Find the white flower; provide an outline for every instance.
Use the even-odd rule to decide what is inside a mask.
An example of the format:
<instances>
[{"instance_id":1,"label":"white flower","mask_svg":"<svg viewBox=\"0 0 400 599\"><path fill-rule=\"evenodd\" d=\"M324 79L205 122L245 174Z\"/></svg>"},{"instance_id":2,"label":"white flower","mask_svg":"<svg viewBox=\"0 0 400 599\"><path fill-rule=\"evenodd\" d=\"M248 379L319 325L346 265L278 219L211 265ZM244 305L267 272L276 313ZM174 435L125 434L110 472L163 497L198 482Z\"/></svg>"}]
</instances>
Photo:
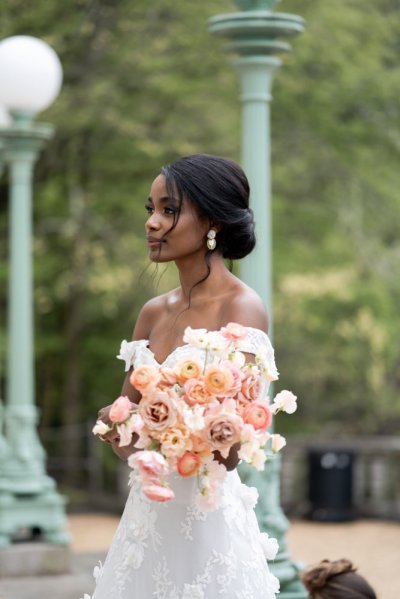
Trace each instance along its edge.
<instances>
[{"instance_id":1,"label":"white flower","mask_svg":"<svg viewBox=\"0 0 400 599\"><path fill-rule=\"evenodd\" d=\"M270 437L270 433L267 431L255 431L251 425L244 424L241 431L241 436L240 440L241 444L238 454L239 458L250 464L253 464L253 456L255 456L256 463L259 463L261 458L261 454L259 454L266 442Z\"/></svg>"},{"instance_id":2,"label":"white flower","mask_svg":"<svg viewBox=\"0 0 400 599\"><path fill-rule=\"evenodd\" d=\"M253 509L257 503L259 495L257 489L254 487L249 487L242 483L240 489L240 496L245 508L248 509Z\"/></svg>"},{"instance_id":3,"label":"white flower","mask_svg":"<svg viewBox=\"0 0 400 599\"><path fill-rule=\"evenodd\" d=\"M144 425L142 418L138 413L133 413L126 422L117 425L117 430L120 436L120 440L119 445L121 447L126 446L130 444L132 440L132 434L135 433L139 434Z\"/></svg>"},{"instance_id":4,"label":"white flower","mask_svg":"<svg viewBox=\"0 0 400 599\"><path fill-rule=\"evenodd\" d=\"M93 434L96 435L103 435L109 432L111 429L108 425L101 420L97 420L97 421L92 430Z\"/></svg>"},{"instance_id":5,"label":"white flower","mask_svg":"<svg viewBox=\"0 0 400 599\"><path fill-rule=\"evenodd\" d=\"M287 390L283 390L275 396L273 403L271 407L272 412L275 414L280 411L283 411L289 414L291 414L295 412L297 408L297 397L291 392Z\"/></svg>"},{"instance_id":6,"label":"white flower","mask_svg":"<svg viewBox=\"0 0 400 599\"><path fill-rule=\"evenodd\" d=\"M204 407L199 405L194 405L193 407L183 406L182 412L184 421L187 426L193 431L198 431L204 429Z\"/></svg>"},{"instance_id":7,"label":"white flower","mask_svg":"<svg viewBox=\"0 0 400 599\"><path fill-rule=\"evenodd\" d=\"M194 584L196 585L189 584L185 584L183 590L182 599L204 599L204 593L202 589L200 584Z\"/></svg>"},{"instance_id":8,"label":"white flower","mask_svg":"<svg viewBox=\"0 0 400 599\"><path fill-rule=\"evenodd\" d=\"M280 451L286 444L286 440L282 435L278 434L272 434L271 437L271 448L273 453L276 453Z\"/></svg>"},{"instance_id":9,"label":"white flower","mask_svg":"<svg viewBox=\"0 0 400 599\"><path fill-rule=\"evenodd\" d=\"M244 354L242 352L238 351L233 351L235 352L230 353L229 358L230 362L235 366L240 369L244 366L246 362L246 358Z\"/></svg>"},{"instance_id":10,"label":"white flower","mask_svg":"<svg viewBox=\"0 0 400 599\"><path fill-rule=\"evenodd\" d=\"M230 345L230 341L217 331L212 331L207 334L207 349L221 357L228 357L228 352Z\"/></svg>"},{"instance_id":11,"label":"white flower","mask_svg":"<svg viewBox=\"0 0 400 599\"><path fill-rule=\"evenodd\" d=\"M183 339L183 342L193 346L205 349L207 345L207 329L203 328L204 329L193 329L189 326L185 328Z\"/></svg>"},{"instance_id":12,"label":"white flower","mask_svg":"<svg viewBox=\"0 0 400 599\"><path fill-rule=\"evenodd\" d=\"M125 361L125 372L127 372L134 363L137 342L132 341L130 342L123 340L121 343L119 356L117 354L117 358Z\"/></svg>"},{"instance_id":13,"label":"white flower","mask_svg":"<svg viewBox=\"0 0 400 599\"><path fill-rule=\"evenodd\" d=\"M261 471L264 469L264 465L267 458L267 457L264 450L262 449L257 449L257 450L253 452L251 461L250 463L256 470Z\"/></svg>"},{"instance_id":14,"label":"white flower","mask_svg":"<svg viewBox=\"0 0 400 599\"><path fill-rule=\"evenodd\" d=\"M95 566L93 572L93 576L96 582L96 586L102 575L103 571L103 565L101 561L99 559L99 565Z\"/></svg>"},{"instance_id":15,"label":"white flower","mask_svg":"<svg viewBox=\"0 0 400 599\"><path fill-rule=\"evenodd\" d=\"M267 560L271 560L275 559L279 549L279 545L278 544L277 539L273 538L274 537L269 537L268 533L262 532L260 535L260 540L263 551L265 556Z\"/></svg>"}]
</instances>

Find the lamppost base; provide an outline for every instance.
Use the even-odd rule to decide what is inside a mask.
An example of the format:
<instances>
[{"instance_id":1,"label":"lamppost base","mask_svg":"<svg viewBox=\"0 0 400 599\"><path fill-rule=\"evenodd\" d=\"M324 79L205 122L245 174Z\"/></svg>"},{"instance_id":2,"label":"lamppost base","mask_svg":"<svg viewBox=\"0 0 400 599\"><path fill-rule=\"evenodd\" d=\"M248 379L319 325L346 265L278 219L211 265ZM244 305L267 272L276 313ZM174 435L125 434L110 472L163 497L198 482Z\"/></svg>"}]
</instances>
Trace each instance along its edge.
<instances>
[{"instance_id":1,"label":"lamppost base","mask_svg":"<svg viewBox=\"0 0 400 599\"><path fill-rule=\"evenodd\" d=\"M70 539L67 530L67 520L65 514L66 499L54 490L48 490L40 494L34 495L20 495L5 491L0 491L0 548L8 547L16 538L25 538L30 539L38 537L42 540L58 545L67 545Z\"/></svg>"}]
</instances>

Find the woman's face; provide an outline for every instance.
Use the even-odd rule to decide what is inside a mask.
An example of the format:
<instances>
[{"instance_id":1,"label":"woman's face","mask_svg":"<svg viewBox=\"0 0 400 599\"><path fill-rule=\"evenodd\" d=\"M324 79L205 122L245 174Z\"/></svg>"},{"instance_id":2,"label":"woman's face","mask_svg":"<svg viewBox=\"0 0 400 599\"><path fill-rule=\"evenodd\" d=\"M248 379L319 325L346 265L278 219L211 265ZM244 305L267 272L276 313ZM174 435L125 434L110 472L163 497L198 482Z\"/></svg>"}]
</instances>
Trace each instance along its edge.
<instances>
[{"instance_id":1,"label":"woman's face","mask_svg":"<svg viewBox=\"0 0 400 599\"><path fill-rule=\"evenodd\" d=\"M149 215L145 226L150 260L157 262L167 262L189 257L193 259L198 255L203 259L206 252L206 236L210 226L206 218L201 218L192 202L184 199L181 206L179 216L179 198L168 194L164 175L160 174L153 182L148 200L146 205L146 209ZM170 230L175 223L174 229Z\"/></svg>"}]
</instances>

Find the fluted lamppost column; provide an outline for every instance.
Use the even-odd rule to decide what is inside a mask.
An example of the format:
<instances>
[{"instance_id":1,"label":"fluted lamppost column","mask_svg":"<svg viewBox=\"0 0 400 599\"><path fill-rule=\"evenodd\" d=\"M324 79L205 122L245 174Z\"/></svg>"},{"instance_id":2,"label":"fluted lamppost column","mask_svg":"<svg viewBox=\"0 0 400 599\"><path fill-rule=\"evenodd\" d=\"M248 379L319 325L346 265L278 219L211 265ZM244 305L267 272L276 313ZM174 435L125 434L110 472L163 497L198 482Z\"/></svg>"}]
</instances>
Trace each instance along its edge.
<instances>
[{"instance_id":1,"label":"fluted lamppost column","mask_svg":"<svg viewBox=\"0 0 400 599\"><path fill-rule=\"evenodd\" d=\"M9 251L10 257L8 311L7 390L4 417L5 436L0 444L0 547L6 547L21 529L40 529L45 540L58 544L67 544L64 498L57 493L54 482L45 472L45 454L36 431L38 415L35 403L32 250L32 190L33 168L41 149L53 133L52 126L33 122L35 114L47 108L57 96L61 87L62 71L58 57L50 47L40 40L27 36L16 36L0 42L0 102L10 114L10 125L0 128L0 141L4 163L9 172Z\"/></svg>"},{"instance_id":2,"label":"fluted lamppost column","mask_svg":"<svg viewBox=\"0 0 400 599\"><path fill-rule=\"evenodd\" d=\"M272 83L276 71L281 64L279 53L290 50L290 44L277 38L293 36L303 31L303 21L299 16L283 13L274 13L273 8L280 0L235 0L242 12L219 15L210 19L209 26L210 33L230 39L225 48L240 55L233 62L239 73L241 84L242 122L242 164L249 179L251 191L250 202L255 215L257 242L255 250L242 261L240 276L249 285L259 293L268 309L270 320L269 334L272 339L273 323L272 284L272 236L270 132L270 108ZM258 488L259 498L256 509L260 528L278 539L280 548L277 558L270 566L281 582L281 599L304 599L308 596L298 577L298 566L292 562L286 548L285 534L289 524L280 506L280 456L275 456L268 461L264 472L258 473L253 469L241 467L240 475L245 482Z\"/></svg>"}]
</instances>

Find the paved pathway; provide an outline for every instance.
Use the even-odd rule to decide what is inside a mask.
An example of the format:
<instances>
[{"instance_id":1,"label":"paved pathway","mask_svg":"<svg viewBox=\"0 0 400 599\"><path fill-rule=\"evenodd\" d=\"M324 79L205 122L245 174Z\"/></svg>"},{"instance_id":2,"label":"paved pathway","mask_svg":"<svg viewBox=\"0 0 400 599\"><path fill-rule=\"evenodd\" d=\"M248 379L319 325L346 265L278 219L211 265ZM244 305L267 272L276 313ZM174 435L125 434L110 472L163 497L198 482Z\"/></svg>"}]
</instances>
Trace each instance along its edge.
<instances>
[{"instance_id":1,"label":"paved pathway","mask_svg":"<svg viewBox=\"0 0 400 599\"><path fill-rule=\"evenodd\" d=\"M307 564L316 562L323 558L334 559L344 557L352 559L376 590L379 599L400 599L400 523L393 523L377 521L359 521L343 524L323 524L297 521L292 524L287 537L288 544L292 557ZM69 520L72 537L72 573L64 576L11 579L0 579L0 599L80 599L85 592L91 593L93 588L92 569L99 559L103 560L118 521L116 517L87 514L70 516Z\"/></svg>"}]
</instances>

